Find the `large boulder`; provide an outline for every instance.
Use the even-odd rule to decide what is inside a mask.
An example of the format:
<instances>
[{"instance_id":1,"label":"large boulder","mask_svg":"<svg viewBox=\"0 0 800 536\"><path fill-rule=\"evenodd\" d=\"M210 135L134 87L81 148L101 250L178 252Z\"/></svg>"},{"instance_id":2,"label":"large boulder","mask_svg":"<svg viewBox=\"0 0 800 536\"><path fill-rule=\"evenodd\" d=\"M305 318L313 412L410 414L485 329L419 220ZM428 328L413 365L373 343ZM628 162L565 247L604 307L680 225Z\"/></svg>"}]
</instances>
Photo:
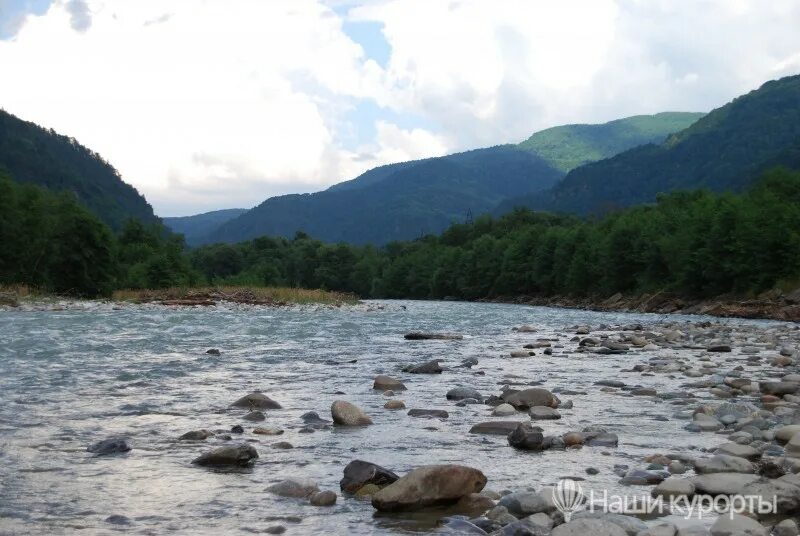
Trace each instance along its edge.
<instances>
[{"instance_id":1,"label":"large boulder","mask_svg":"<svg viewBox=\"0 0 800 536\"><path fill-rule=\"evenodd\" d=\"M257 451L253 446L246 444L239 444L241 445L223 446L202 454L191 463L203 466L246 466L252 464L259 457Z\"/></svg>"},{"instance_id":2,"label":"large boulder","mask_svg":"<svg viewBox=\"0 0 800 536\"><path fill-rule=\"evenodd\" d=\"M372 497L372 506L380 511L395 511L412 510L440 504L451 504L472 493L479 493L486 484L487 478L481 471L469 467L458 465L435 465L421 467L412 471L395 482L375 493Z\"/></svg>"},{"instance_id":3,"label":"large boulder","mask_svg":"<svg viewBox=\"0 0 800 536\"><path fill-rule=\"evenodd\" d=\"M509 391L501 395L504 401L518 409L527 409L537 406L543 406L553 408L557 408L560 402L558 398L545 388L529 388L519 391Z\"/></svg>"},{"instance_id":4,"label":"large boulder","mask_svg":"<svg viewBox=\"0 0 800 536\"><path fill-rule=\"evenodd\" d=\"M793 474L788 474L775 479L760 479L751 483L744 487L741 493L748 496L759 496L765 501L772 501L774 496L778 514L791 514L795 515L800 513L800 476Z\"/></svg>"},{"instance_id":5,"label":"large boulder","mask_svg":"<svg viewBox=\"0 0 800 536\"><path fill-rule=\"evenodd\" d=\"M721 445L716 452L720 454L726 454L731 456L735 456L753 461L758 460L762 454L759 450L749 445L743 445L736 443L730 442Z\"/></svg>"},{"instance_id":6,"label":"large boulder","mask_svg":"<svg viewBox=\"0 0 800 536\"><path fill-rule=\"evenodd\" d=\"M751 462L744 458L725 454L718 454L711 458L695 460L695 471L700 474L721 473L755 473L755 467Z\"/></svg>"},{"instance_id":7,"label":"large boulder","mask_svg":"<svg viewBox=\"0 0 800 536\"><path fill-rule=\"evenodd\" d=\"M385 375L377 375L374 380L373 389L378 390L384 391L389 390L395 391L406 390L406 386L399 380Z\"/></svg>"},{"instance_id":8,"label":"large boulder","mask_svg":"<svg viewBox=\"0 0 800 536\"><path fill-rule=\"evenodd\" d=\"M340 482L340 488L344 493L354 494L365 485L372 484L380 487L384 487L398 480L399 476L390 470L373 463L360 460L353 460L344 468L343 477Z\"/></svg>"},{"instance_id":9,"label":"large boulder","mask_svg":"<svg viewBox=\"0 0 800 536\"><path fill-rule=\"evenodd\" d=\"M231 405L233 407L238 407L253 410L276 409L282 409L281 405L264 394L259 392L254 392L240 398Z\"/></svg>"},{"instance_id":10,"label":"large boulder","mask_svg":"<svg viewBox=\"0 0 800 536\"><path fill-rule=\"evenodd\" d=\"M794 425L789 425L783 426L775 430L775 439L782 443L786 443L791 440L794 435L800 433L800 427L799 423Z\"/></svg>"},{"instance_id":11,"label":"large boulder","mask_svg":"<svg viewBox=\"0 0 800 536\"><path fill-rule=\"evenodd\" d=\"M363 412L360 408L349 402L341 400L337 400L332 403L331 408L332 419L335 424L346 426L363 426L372 424L371 418Z\"/></svg>"},{"instance_id":12,"label":"large boulder","mask_svg":"<svg viewBox=\"0 0 800 536\"><path fill-rule=\"evenodd\" d=\"M720 515L710 529L711 536L769 536L769 530L757 521L748 517L733 513L729 515Z\"/></svg>"},{"instance_id":13,"label":"large boulder","mask_svg":"<svg viewBox=\"0 0 800 536\"><path fill-rule=\"evenodd\" d=\"M519 518L539 513L549 513L555 510L555 506L552 500L552 488L547 488L551 497L547 497L542 493L528 491L514 492L500 498L498 505L506 508L508 512Z\"/></svg>"},{"instance_id":14,"label":"large boulder","mask_svg":"<svg viewBox=\"0 0 800 536\"><path fill-rule=\"evenodd\" d=\"M800 388L800 383L781 381L776 382L770 381L761 381L759 385L761 393L771 395L780 396L788 394L795 394Z\"/></svg>"},{"instance_id":15,"label":"large boulder","mask_svg":"<svg viewBox=\"0 0 800 536\"><path fill-rule=\"evenodd\" d=\"M742 494L743 489L747 486L759 480L757 475L737 473L715 473L696 476L689 478L694 485L697 492L714 496L719 495L733 495Z\"/></svg>"},{"instance_id":16,"label":"large boulder","mask_svg":"<svg viewBox=\"0 0 800 536\"><path fill-rule=\"evenodd\" d=\"M682 478L670 477L661 482L653 489L651 493L653 497L663 497L668 499L674 497L678 497L682 496L689 497L693 496L695 491L695 486L690 480Z\"/></svg>"}]
</instances>

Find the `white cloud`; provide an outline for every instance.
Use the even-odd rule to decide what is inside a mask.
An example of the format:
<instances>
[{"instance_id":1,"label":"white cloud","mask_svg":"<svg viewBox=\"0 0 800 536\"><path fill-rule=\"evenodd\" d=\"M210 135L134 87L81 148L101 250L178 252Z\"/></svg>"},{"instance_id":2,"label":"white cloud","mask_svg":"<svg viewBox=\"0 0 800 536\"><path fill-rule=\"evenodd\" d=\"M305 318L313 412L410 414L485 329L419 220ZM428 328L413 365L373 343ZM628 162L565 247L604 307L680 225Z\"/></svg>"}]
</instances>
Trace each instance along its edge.
<instances>
[{"instance_id":1,"label":"white cloud","mask_svg":"<svg viewBox=\"0 0 800 536\"><path fill-rule=\"evenodd\" d=\"M600 121L633 114L672 110L707 110L774 77L796 73L800 67L800 4L794 0L562 0L468 0L431 2L424 0L269 0L194 1L55 0L46 14L28 16L12 40L0 40L0 106L17 115L75 137L110 160L165 215L232 206L252 206L272 194L312 190L350 178L373 165L523 139L535 130L562 123ZM392 53L385 69L376 63L342 29L342 16L380 23ZM368 119L351 116L360 100L369 100L391 111ZM374 132L373 139L356 147L347 145L353 131Z\"/></svg>"}]
</instances>

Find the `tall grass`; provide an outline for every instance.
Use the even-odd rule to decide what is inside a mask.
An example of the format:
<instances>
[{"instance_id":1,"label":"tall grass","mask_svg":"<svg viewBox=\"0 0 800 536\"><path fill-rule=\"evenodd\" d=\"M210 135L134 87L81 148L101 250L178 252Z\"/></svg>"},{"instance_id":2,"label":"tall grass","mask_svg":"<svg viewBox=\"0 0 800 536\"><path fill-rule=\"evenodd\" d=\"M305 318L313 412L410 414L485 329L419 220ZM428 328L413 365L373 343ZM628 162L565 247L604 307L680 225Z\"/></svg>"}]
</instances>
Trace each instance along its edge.
<instances>
[{"instance_id":1,"label":"tall grass","mask_svg":"<svg viewBox=\"0 0 800 536\"><path fill-rule=\"evenodd\" d=\"M220 286L216 287L177 287L162 289L126 289L118 290L113 293L113 299L119 301L130 301L140 303L158 301L183 300L199 300L228 301L246 303L273 303L310 304L331 304L336 305L358 302L358 297L353 294L315 289L309 289L278 287L255 287Z\"/></svg>"}]
</instances>

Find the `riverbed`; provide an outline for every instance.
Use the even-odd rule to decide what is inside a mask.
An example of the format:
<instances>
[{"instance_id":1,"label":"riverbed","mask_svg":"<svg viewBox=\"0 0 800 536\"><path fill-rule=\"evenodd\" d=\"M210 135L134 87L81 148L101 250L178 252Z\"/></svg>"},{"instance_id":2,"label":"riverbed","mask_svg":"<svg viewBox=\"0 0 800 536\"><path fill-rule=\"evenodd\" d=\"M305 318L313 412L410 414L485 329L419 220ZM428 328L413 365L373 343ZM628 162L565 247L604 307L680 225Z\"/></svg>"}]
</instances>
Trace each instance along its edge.
<instances>
[{"instance_id":1,"label":"riverbed","mask_svg":"<svg viewBox=\"0 0 800 536\"><path fill-rule=\"evenodd\" d=\"M692 404L681 407L659 397L638 397L594 385L601 380L615 380L664 392L685 391L692 380L680 374L621 372L657 356L697 359L705 353L696 348L640 349L609 355L576 352L575 325L590 325L592 334L615 333L619 326L635 323L656 331L664 322L692 325L711 320L701 316L606 313L516 305L449 302L373 301L354 306L269 308L228 305L200 308L105 304L61 310L1 311L0 321L0 533L254 534L285 527L286 534L393 534L431 531L430 520L400 515L378 516L369 502L341 496L338 485L344 466L353 459L368 460L403 474L420 465L457 463L482 469L488 479L487 490L538 489L569 476L585 477L584 488L631 493L614 471L614 465L641 466L643 457L656 453L684 452L696 455L723 442L717 434L686 432L692 408L706 401L720 402L707 389L692 389ZM511 448L505 437L469 434L472 425L493 419L489 405L458 406L444 395L455 386L472 386L486 396L499 394L502 385L540 385L556 393L567 390L586 394L557 395L574 403L559 420L538 423L551 435L598 425L619 436L619 446L528 453ZM260 458L252 468L220 471L190 464L199 454L228 441L216 437L198 443L176 440L182 433L199 429L227 431L239 423L246 431L232 442L250 441ZM331 402L339 399L351 401L372 417L373 426L350 428L333 427L303 434L301 415L312 410L329 420ZM303 500L277 497L264 491L268 486L289 477L309 478L340 495L335 507L315 507ZM396 394L408 408L445 409L448 419L422 419L383 409L388 397L371 388L378 373L400 378L409 389ZM250 423L240 419L246 411L228 406L252 391L263 391L284 408L268 411L265 423ZM88 445L111 436L128 437L134 449L125 455L97 457L85 451ZM753 331L795 329L785 323L724 319L721 325ZM552 354L513 359L508 354L540 339L551 339ZM402 366L441 358L443 374L414 375L401 372ZM406 341L402 336L411 331L460 333L462 340ZM719 363L726 370L746 361L737 347ZM283 428L281 436L252 435L255 425ZM774 376L774 371L753 366L751 377ZM278 440L292 443L293 449L271 449ZM534 325L536 333L512 331L519 325ZM479 360L473 368L457 366L471 356ZM214 347L221 355L205 353Z\"/></svg>"}]
</instances>

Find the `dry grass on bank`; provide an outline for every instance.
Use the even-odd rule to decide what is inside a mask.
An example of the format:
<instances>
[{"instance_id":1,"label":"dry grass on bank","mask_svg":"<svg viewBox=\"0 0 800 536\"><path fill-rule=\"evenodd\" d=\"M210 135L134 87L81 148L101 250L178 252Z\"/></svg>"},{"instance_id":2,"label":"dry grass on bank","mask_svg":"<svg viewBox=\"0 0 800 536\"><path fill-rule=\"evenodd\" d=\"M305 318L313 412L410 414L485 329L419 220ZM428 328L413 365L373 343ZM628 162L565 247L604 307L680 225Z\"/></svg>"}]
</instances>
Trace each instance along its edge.
<instances>
[{"instance_id":1,"label":"dry grass on bank","mask_svg":"<svg viewBox=\"0 0 800 536\"><path fill-rule=\"evenodd\" d=\"M219 301L224 301L260 305L309 304L325 304L338 305L358 302L358 297L352 294L314 289L308 289L277 287L238 287L227 286L219 287L183 288L178 287L163 289L143 289L139 290L129 289L114 291L113 299L119 301L129 301L138 303L157 302L174 305L212 305Z\"/></svg>"}]
</instances>

